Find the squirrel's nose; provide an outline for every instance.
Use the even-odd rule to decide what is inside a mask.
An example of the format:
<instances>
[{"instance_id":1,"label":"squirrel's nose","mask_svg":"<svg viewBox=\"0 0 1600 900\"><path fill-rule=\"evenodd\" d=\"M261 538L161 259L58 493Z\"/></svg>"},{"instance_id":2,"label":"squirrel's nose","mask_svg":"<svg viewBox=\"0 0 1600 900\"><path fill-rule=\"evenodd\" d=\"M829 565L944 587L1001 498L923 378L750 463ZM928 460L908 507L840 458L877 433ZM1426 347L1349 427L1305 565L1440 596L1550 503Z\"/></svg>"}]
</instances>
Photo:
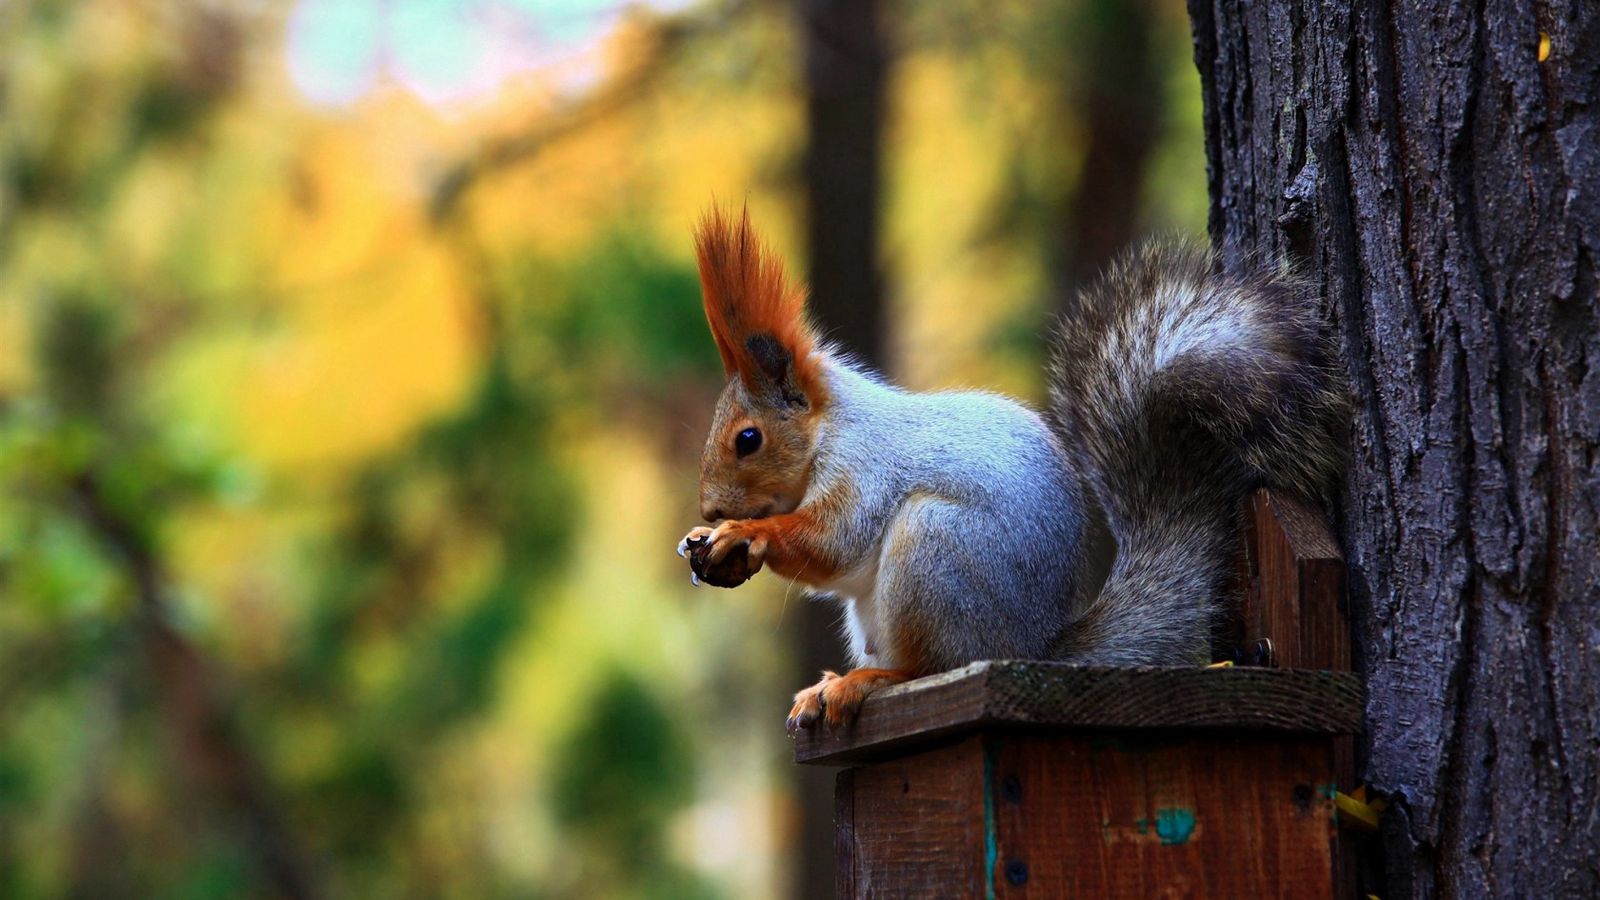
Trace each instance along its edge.
<instances>
[{"instance_id":1,"label":"squirrel's nose","mask_svg":"<svg viewBox=\"0 0 1600 900\"><path fill-rule=\"evenodd\" d=\"M724 518L724 514L721 508L708 506L702 506L702 514L705 520L709 522L715 522Z\"/></svg>"}]
</instances>

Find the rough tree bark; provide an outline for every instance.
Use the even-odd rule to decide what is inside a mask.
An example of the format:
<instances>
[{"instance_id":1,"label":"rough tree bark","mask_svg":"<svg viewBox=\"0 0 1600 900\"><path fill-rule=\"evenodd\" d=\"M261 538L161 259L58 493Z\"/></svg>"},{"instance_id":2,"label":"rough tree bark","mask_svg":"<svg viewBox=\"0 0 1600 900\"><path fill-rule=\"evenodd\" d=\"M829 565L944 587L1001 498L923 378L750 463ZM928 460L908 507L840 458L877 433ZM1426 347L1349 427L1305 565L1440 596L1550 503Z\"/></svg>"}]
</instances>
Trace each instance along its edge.
<instances>
[{"instance_id":1,"label":"rough tree bark","mask_svg":"<svg viewBox=\"0 0 1600 900\"><path fill-rule=\"evenodd\" d=\"M798 0L797 11L802 38L807 99L808 139L804 167L811 310L828 335L869 364L882 367L885 344L883 285L878 260L882 129L888 52L881 32L879 0ZM799 855L792 896L803 898L832 896L834 888L833 772L812 767L796 767L801 809ZM839 668L844 655L834 624L838 613L830 606L810 604L796 616L797 689L815 681L821 668Z\"/></svg>"},{"instance_id":2,"label":"rough tree bark","mask_svg":"<svg viewBox=\"0 0 1600 900\"><path fill-rule=\"evenodd\" d=\"M1364 776L1396 800L1384 823L1386 896L1596 896L1600 894L1600 332L1596 272L1600 249L1600 7L1591 0L1374 2L1190 0L1198 65L1203 79L1212 207L1209 228L1229 267L1258 251L1289 255L1322 287L1358 400L1340 512L1348 557L1357 654L1369 686ZM1541 63L1541 31L1549 34L1549 58Z\"/></svg>"}]
</instances>

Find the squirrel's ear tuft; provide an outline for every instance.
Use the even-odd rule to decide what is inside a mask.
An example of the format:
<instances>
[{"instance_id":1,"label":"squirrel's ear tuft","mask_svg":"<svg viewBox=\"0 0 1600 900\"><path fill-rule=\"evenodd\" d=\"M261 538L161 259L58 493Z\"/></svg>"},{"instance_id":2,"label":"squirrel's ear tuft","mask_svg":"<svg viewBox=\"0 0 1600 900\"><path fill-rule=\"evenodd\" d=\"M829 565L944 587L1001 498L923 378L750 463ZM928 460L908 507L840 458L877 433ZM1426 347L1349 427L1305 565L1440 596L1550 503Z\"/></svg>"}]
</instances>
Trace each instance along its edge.
<instances>
[{"instance_id":1,"label":"squirrel's ear tuft","mask_svg":"<svg viewBox=\"0 0 1600 900\"><path fill-rule=\"evenodd\" d=\"M753 383L747 376L746 384L757 390L771 405L793 411L806 410L810 405L807 389L800 381L795 360L788 350L773 335L763 332L749 337L745 342L745 349L760 373Z\"/></svg>"},{"instance_id":2,"label":"squirrel's ear tuft","mask_svg":"<svg viewBox=\"0 0 1600 900\"><path fill-rule=\"evenodd\" d=\"M815 335L805 314L806 289L789 281L778 258L753 231L746 208L735 219L714 205L702 218L696 232L697 253L706 316L728 376L738 374L752 389L776 389L781 401L791 406L818 399L820 364Z\"/></svg>"}]
</instances>

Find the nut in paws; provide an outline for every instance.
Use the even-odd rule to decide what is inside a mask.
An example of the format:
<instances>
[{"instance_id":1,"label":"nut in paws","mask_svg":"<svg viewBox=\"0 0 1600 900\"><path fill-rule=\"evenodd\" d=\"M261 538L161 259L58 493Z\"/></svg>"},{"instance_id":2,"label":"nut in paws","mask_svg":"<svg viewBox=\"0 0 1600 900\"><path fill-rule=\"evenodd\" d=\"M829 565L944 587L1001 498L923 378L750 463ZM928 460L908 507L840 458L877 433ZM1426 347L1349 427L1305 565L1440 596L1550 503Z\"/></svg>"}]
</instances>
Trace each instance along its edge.
<instances>
[{"instance_id":1,"label":"nut in paws","mask_svg":"<svg viewBox=\"0 0 1600 900\"><path fill-rule=\"evenodd\" d=\"M702 582L719 587L731 588L739 586L755 574L760 568L760 561L752 558L750 551L751 541L746 538L738 537L720 527L715 530L697 528L680 542L679 554L688 558L696 583Z\"/></svg>"}]
</instances>

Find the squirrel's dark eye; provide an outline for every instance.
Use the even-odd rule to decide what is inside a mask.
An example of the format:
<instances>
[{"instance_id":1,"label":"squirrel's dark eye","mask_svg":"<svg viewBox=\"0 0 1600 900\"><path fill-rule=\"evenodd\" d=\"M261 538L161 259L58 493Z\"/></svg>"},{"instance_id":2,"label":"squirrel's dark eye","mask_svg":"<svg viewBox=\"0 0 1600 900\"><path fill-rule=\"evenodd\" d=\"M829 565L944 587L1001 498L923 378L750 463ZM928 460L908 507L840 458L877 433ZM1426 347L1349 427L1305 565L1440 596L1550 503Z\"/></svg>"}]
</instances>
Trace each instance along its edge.
<instances>
[{"instance_id":1,"label":"squirrel's dark eye","mask_svg":"<svg viewBox=\"0 0 1600 900\"><path fill-rule=\"evenodd\" d=\"M754 428L743 429L735 438L735 449L738 456L742 458L755 452L761 446L762 438L760 431Z\"/></svg>"}]
</instances>

